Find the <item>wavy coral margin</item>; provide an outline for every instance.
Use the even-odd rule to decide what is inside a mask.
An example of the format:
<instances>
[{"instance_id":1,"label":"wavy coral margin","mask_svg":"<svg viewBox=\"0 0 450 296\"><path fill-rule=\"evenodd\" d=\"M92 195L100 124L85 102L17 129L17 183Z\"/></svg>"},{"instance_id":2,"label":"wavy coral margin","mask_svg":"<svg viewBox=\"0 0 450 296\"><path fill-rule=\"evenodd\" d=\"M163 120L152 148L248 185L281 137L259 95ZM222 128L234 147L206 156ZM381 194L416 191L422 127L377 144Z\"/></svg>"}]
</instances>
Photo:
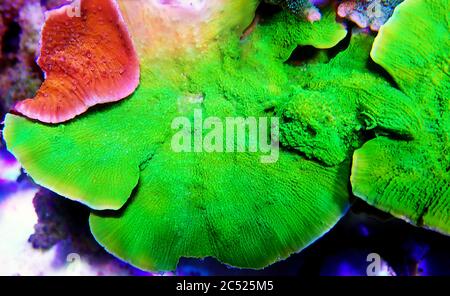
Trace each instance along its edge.
<instances>
[{"instance_id":1,"label":"wavy coral margin","mask_svg":"<svg viewBox=\"0 0 450 296\"><path fill-rule=\"evenodd\" d=\"M130 36L119 10L118 4L112 0L80 0L80 15L70 15L72 5L66 5L47 13L47 17L42 30L41 43L41 52L37 62L45 74L45 80L34 98L21 101L14 106L15 111L29 118L48 123L59 123L67 121L85 112L92 106L121 100L133 93L139 83L139 61Z\"/></svg>"}]
</instances>

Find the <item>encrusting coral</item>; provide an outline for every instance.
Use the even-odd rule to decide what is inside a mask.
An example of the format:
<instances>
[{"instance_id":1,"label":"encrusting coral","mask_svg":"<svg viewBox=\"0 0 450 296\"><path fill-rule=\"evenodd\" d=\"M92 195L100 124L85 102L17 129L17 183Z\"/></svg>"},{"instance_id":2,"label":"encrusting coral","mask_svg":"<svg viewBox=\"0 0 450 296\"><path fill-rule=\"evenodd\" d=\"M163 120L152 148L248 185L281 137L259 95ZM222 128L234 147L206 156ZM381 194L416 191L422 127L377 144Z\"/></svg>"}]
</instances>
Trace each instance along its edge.
<instances>
[{"instance_id":1,"label":"encrusting coral","mask_svg":"<svg viewBox=\"0 0 450 296\"><path fill-rule=\"evenodd\" d=\"M418 125L417 119L413 116L404 118L403 113L414 115L413 105L410 98L390 85L384 78L371 71L367 63L373 38L364 34L354 34L348 48L326 63L313 64L304 66L303 72L295 68L290 78L297 82L298 89L290 94L290 99L279 106L278 112L281 119L280 129L281 143L285 147L299 151L308 158L316 160L325 165L330 166L342 163L349 155L349 151L360 146L365 138L361 135L365 131L391 131L408 137Z\"/></svg>"},{"instance_id":2,"label":"encrusting coral","mask_svg":"<svg viewBox=\"0 0 450 296\"><path fill-rule=\"evenodd\" d=\"M258 25L242 40L241 35L252 21L258 1L238 0L199 1L197 6L178 1L161 2L147 0L127 1L119 1L120 11L132 38L140 66L140 84L131 96L118 102L91 109L61 124L47 124L9 113L5 121L4 137L9 148L36 182L68 198L82 202L95 210L121 210L117 211L93 211L90 217L91 230L98 242L113 254L140 268L151 270L173 270L181 257L215 257L225 263L238 267L261 268L297 252L329 230L348 208L351 159L355 149L352 178L353 191L373 204L396 214L405 210L423 217L422 224L448 233L448 170L437 170L418 161L426 155L418 135L426 136L426 141L441 165L447 156L449 120L448 115L448 42L438 47L435 34L414 33L411 15L401 11L418 5L423 30L448 33L448 24L443 23L445 6L436 0L406 0L398 12L375 39L365 34L352 33L348 47L333 57L316 63L294 66L287 62L298 45L325 49L334 47L348 35L345 28L336 22L334 10L323 8L321 21L312 22L283 10ZM213 151L198 150L191 153L174 151L174 136L180 133L173 125L173 119L180 118L195 125L198 114L215 122L190 131L186 134L212 140L210 133L225 118L279 118L280 146L278 162L261 163L262 151L251 151L247 140L241 153L234 143L233 152L220 153L223 140L217 137ZM66 20L83 27L103 16L102 11L115 8L112 0L81 0L83 18ZM410 191L407 200L397 194L395 184L413 187L408 181L430 192L421 201L430 211L424 215L425 207L407 208L419 204L419 191ZM417 54L411 42L418 42L428 37L429 68L416 58L427 60L427 54ZM391 74L400 88L375 71L369 59L370 51L373 58ZM84 46L71 48L62 65L73 63L68 59L82 55ZM397 180L404 172L417 174L415 179L392 182L388 191L383 180ZM43 46L49 59L56 55L54 47ZM83 100L92 100L92 92L87 90L81 94ZM59 41L70 38L77 30L69 30ZM413 162L402 158L419 151ZM99 68L103 61L99 55L92 63ZM53 14L46 22L47 30L57 16ZM94 35L91 43L101 42L101 35ZM43 45L48 44L49 35L43 33ZM189 149L197 146L195 139L187 145ZM48 89L41 88L42 101ZM60 84L58 92L68 91ZM397 155L395 160L385 155Z\"/></svg>"}]
</instances>

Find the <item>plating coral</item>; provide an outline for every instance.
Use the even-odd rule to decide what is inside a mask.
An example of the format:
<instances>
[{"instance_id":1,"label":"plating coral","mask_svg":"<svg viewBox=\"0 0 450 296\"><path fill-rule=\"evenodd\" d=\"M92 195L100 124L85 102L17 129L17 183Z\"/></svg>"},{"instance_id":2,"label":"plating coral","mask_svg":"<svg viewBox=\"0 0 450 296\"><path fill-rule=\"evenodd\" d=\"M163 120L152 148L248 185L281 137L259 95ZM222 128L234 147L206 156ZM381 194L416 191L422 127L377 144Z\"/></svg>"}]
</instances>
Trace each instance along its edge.
<instances>
[{"instance_id":1,"label":"plating coral","mask_svg":"<svg viewBox=\"0 0 450 296\"><path fill-rule=\"evenodd\" d=\"M299 45L330 49L343 40L347 32L336 20L334 10L324 10L320 21L312 23L283 10L259 25L242 41L240 35L254 17L257 1L237 0L218 0L190 6L167 1L119 1L121 13L135 44L142 75L139 86L130 97L114 104L86 111L83 115L62 124L50 125L12 114L6 117L4 134L8 147L18 158L35 181L67 197L81 202L94 209L120 210L120 212L91 212L90 227L95 237L109 252L141 268L152 270L173 270L181 257L215 257L228 264L239 267L262 268L305 247L331 228L347 210L349 178L354 193L372 204L416 224L449 233L449 119L448 42L438 42L440 34L450 32L445 20L448 5L440 0L406 0L375 39L367 35L352 34L348 47L329 60L295 67L286 62ZM205 151L184 154L173 151L170 140L175 132L171 125L172 119L181 116L190 121L196 108L215 118L279 116L280 120L280 155L278 163L260 164L258 153L212 153ZM104 16L97 6L112 5L110 0L83 0L81 4L85 19L96 21ZM59 66L72 63L80 54L75 49L62 59L55 50L46 56ZM392 75L399 88L371 67L369 56ZM100 81L85 88L86 97L109 80L100 76ZM38 117L48 110L38 108L29 112L31 118L47 119ZM73 33L63 34L57 45L73 34L81 34L76 25ZM38 94L44 106L47 90L44 86ZM54 30L57 17L47 21L48 31ZM54 86L57 92L67 92L69 88L62 84ZM92 62L96 69L102 66L98 54ZM427 50L414 50L424 43ZM129 70L124 77L136 78ZM90 37L79 40L92 44ZM107 27L108 32L117 33L114 28ZM46 84L55 77L47 77Z\"/></svg>"},{"instance_id":2,"label":"plating coral","mask_svg":"<svg viewBox=\"0 0 450 296\"><path fill-rule=\"evenodd\" d=\"M67 6L51 11L48 15L42 34L41 54L38 63L46 75L46 79L34 98L18 102L14 107L16 111L34 119L50 123L56 123L66 121L84 112L90 107L100 103L112 102L122 99L132 93L139 83L139 67L137 57L124 23L120 16L116 5L111 2L97 3L94 8L90 3L83 6L83 17L70 17ZM94 66L94 60L101 60L103 64ZM68 55L72 57L69 61Z\"/></svg>"}]
</instances>

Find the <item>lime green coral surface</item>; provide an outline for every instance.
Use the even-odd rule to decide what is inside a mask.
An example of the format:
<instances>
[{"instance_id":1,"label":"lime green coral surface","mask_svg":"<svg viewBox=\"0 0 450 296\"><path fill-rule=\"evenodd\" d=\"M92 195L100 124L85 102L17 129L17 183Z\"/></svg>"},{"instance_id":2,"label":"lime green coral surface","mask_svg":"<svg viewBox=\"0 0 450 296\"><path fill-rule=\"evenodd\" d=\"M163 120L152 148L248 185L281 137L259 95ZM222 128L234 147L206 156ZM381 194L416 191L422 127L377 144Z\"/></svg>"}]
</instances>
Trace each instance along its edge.
<instances>
[{"instance_id":1,"label":"lime green coral surface","mask_svg":"<svg viewBox=\"0 0 450 296\"><path fill-rule=\"evenodd\" d=\"M124 101L96 108L67 123L48 126L10 113L6 118L4 136L9 148L36 182L68 198L82 202L94 210L90 218L91 230L96 238L108 251L134 265L147 270L173 270L181 257L215 257L222 262L238 267L262 268L302 249L329 230L346 211L351 191L378 207L443 232L449 232L449 132L450 127L448 93L448 39L439 39L438 32L448 34L447 6L436 0L406 0L376 39L364 34L352 33L347 48L334 56L326 54L318 62L293 65L287 61L297 46L311 45L322 50L336 46L348 34L331 10L324 11L320 22L310 23L286 12L280 12L258 25L248 37L242 40L235 34L224 35L204 54L145 60L141 66L141 83L135 93ZM172 119L185 116L193 123L195 110L201 110L203 117L279 117L280 149L278 162L261 163L262 152L209 153L204 151L189 153L173 151L172 138L179 131L172 129ZM396 83L386 78L369 58L371 50L373 59L391 74ZM407 10L415 8L421 13L412 16ZM418 46L425 37L427 49ZM419 19L422 25L413 25Z\"/></svg>"},{"instance_id":2,"label":"lime green coral surface","mask_svg":"<svg viewBox=\"0 0 450 296\"><path fill-rule=\"evenodd\" d=\"M412 99L413 112L405 113L402 117L418 117L417 125L410 130L410 137L399 137L394 132L379 136L368 142L360 149L355 152L352 173L352 182L353 192L370 203L399 217L403 217L413 223L435 229L450 234L450 74L449 69L450 61L450 1L408 0L399 6L392 17L381 30L374 44L371 54L373 59L390 73L401 90Z\"/></svg>"}]
</instances>

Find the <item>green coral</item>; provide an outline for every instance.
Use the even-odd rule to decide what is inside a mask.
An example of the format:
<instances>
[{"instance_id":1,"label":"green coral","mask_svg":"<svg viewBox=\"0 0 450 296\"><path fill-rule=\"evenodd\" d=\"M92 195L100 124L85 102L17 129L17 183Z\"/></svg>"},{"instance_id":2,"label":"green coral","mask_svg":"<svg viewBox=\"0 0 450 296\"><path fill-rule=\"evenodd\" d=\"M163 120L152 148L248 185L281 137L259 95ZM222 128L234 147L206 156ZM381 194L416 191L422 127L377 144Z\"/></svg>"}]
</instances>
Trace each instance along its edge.
<instances>
[{"instance_id":1,"label":"green coral","mask_svg":"<svg viewBox=\"0 0 450 296\"><path fill-rule=\"evenodd\" d=\"M371 71L368 64L369 53L373 39L366 35L354 34L348 48L339 54L328 63L305 65L302 72L295 68L290 78L300 87L297 91L290 94L291 98L277 108L281 121L280 127L281 133L280 143L290 149L295 149L311 159L315 159L326 165L332 166L340 163L349 157L349 152L361 145L364 138L361 133L368 130L379 131L394 131L405 136L409 136L418 124L413 106L410 98L390 85L385 79ZM412 115L409 117L402 116L404 113Z\"/></svg>"},{"instance_id":2,"label":"green coral","mask_svg":"<svg viewBox=\"0 0 450 296\"><path fill-rule=\"evenodd\" d=\"M397 216L402 217L415 224L429 227L446 233L450 233L450 106L450 77L449 73L450 55L450 42L448 38L450 31L448 8L449 0L408 0L398 6L392 17L381 30L375 41L371 55L373 59L390 73L403 92L411 97L415 111L413 115L418 118L418 124L411 132L411 137L406 138L395 133L389 133L385 136L381 135L368 142L360 149L355 152L352 173L352 185L354 194L374 205ZM401 116L406 117L412 114L406 112Z\"/></svg>"},{"instance_id":3,"label":"green coral","mask_svg":"<svg viewBox=\"0 0 450 296\"><path fill-rule=\"evenodd\" d=\"M298 45L310 45L321 49L333 47L335 45L346 36L346 31L342 24L335 22L336 15L334 11L328 8L324 10L321 22L309 23L299 19L293 15L285 12L279 13L274 16L269 24L262 24L258 30L252 34L253 43L249 45L252 54L261 54L261 58L266 59L272 57L277 58L285 62ZM324 23L329 24L324 27Z\"/></svg>"},{"instance_id":4,"label":"green coral","mask_svg":"<svg viewBox=\"0 0 450 296\"><path fill-rule=\"evenodd\" d=\"M195 55L149 58L141 67L141 85L129 99L92 110L70 122L54 126L34 122L10 113L6 118L4 134L9 149L16 155L30 175L39 183L61 194L84 203L95 209L120 209L120 211L93 211L89 221L95 237L108 251L138 267L151 270L173 270L180 258L213 256L225 263L238 267L261 268L302 249L332 227L348 208L348 187L352 154L356 148L351 182L355 193L381 208L447 232L448 226L448 165L448 64L435 63L434 59L448 61L448 57L431 42L427 54L432 60L429 68L408 54L416 41L436 35L398 33L401 43L389 32L389 28L410 18L395 15L376 39L372 57L394 77L400 89L373 70L369 60L373 37L353 33L349 46L333 58L322 56L317 62L293 66L286 62L298 45L311 45L317 48L331 48L346 36L344 28L336 22L334 12L324 11L321 22L310 23L287 12L281 12L261 25L244 41L236 35L223 35L217 44L200 57ZM171 145L175 132L171 125L172 119L183 116L195 125L194 115L199 109L205 117L279 117L281 147L278 162L260 163L262 152L222 153L175 153ZM428 9L414 0L408 0L399 8L418 5L423 16L442 21L442 7L432 0L427 0ZM445 31L445 28L425 22L424 30ZM408 77L403 63L410 65ZM365 143L369 133L376 137Z\"/></svg>"},{"instance_id":5,"label":"green coral","mask_svg":"<svg viewBox=\"0 0 450 296\"><path fill-rule=\"evenodd\" d=\"M153 60L142 67L142 82L130 99L90 111L70 122L53 126L30 121L15 115L8 115L6 119L5 137L9 148L18 158L35 181L65 196L82 202L95 209L121 209L120 213L95 212L91 217L91 229L96 238L107 250L141 268L153 270L165 270L174 269L180 257L198 257L213 256L224 262L235 266L257 268L263 267L303 248L332 227L346 210L348 198L347 179L341 177L349 174L349 161L330 167L325 167L291 152L281 151L277 162L264 164L259 161L263 153L177 153L172 150L171 139L176 131L171 128L172 119L183 116L193 119L193 112L200 108L204 117L213 116L220 118L241 116L248 117L273 116L273 110L295 86L289 79L291 69L279 55L270 55L272 49L281 47L285 55L287 44L293 50L296 44L319 44L333 46L345 36L345 28L335 23L333 14L319 23L311 24L284 12L272 21L259 27L251 39L241 42L236 35L224 37L217 48L200 57L192 56ZM289 25L284 28L286 35L277 36L280 26L289 20Z\"/></svg>"}]
</instances>

